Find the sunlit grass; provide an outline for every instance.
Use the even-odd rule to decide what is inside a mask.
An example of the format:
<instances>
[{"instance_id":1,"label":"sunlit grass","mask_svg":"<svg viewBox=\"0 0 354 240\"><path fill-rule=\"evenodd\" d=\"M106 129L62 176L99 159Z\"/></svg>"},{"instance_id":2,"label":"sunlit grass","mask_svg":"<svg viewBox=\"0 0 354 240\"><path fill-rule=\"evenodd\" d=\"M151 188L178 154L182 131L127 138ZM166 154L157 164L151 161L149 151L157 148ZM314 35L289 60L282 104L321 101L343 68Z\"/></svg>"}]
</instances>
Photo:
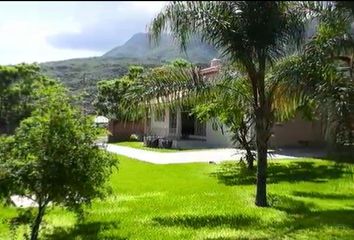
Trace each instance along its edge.
<instances>
[{"instance_id":1,"label":"sunlit grass","mask_svg":"<svg viewBox=\"0 0 354 240\"><path fill-rule=\"evenodd\" d=\"M103 201L95 201L91 208L86 208L84 222L77 223L72 213L57 207L51 210L45 218L46 223L41 239L187 239L354 239L354 190L353 165L340 165L331 162L311 159L274 161L269 166L268 188L270 208L259 208L254 206L254 173L242 170L231 162L221 165L202 163L166 165L155 165L130 159L120 156L119 171L113 174L110 182L114 192ZM14 208L0 208L0 217L5 220L16 214ZM0 239L10 239L10 233L4 221L0 226Z\"/></svg>"}]
</instances>

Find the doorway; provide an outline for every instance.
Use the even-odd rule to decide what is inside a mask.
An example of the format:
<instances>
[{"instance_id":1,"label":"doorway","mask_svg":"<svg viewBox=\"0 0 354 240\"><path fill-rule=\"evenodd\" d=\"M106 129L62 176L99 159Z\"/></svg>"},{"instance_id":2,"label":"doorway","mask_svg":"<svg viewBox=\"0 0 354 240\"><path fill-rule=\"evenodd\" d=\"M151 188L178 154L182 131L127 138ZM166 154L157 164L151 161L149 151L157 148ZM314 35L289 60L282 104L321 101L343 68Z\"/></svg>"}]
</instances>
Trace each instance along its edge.
<instances>
[{"instance_id":1,"label":"doorway","mask_svg":"<svg viewBox=\"0 0 354 240\"><path fill-rule=\"evenodd\" d=\"M195 116L191 115L190 116L190 112L181 112L181 116L182 128L181 130L182 138L188 138L188 135L194 135L195 133Z\"/></svg>"}]
</instances>

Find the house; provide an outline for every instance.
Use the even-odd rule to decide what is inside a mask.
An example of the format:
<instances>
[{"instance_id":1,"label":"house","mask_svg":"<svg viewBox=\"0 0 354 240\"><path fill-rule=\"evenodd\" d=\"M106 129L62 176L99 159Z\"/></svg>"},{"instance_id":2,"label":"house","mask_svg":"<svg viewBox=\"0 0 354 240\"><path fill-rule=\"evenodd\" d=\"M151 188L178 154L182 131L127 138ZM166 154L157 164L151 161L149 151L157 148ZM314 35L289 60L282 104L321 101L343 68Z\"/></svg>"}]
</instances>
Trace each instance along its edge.
<instances>
[{"instance_id":1,"label":"house","mask_svg":"<svg viewBox=\"0 0 354 240\"><path fill-rule=\"evenodd\" d=\"M175 108L166 108L161 111L153 111L145 123L145 135L153 135L172 140L172 148L214 148L234 147L231 139L231 135L226 126L218 127L213 122L217 121L216 119L205 122L198 121L195 116L191 115L189 109ZM298 116L286 122L276 123L272 130L272 135L270 139L270 146L275 147L317 146L324 143L321 123L318 121L305 121ZM212 76L219 72L222 65L220 59L213 59L210 64L210 67L200 70L205 77Z\"/></svg>"}]
</instances>

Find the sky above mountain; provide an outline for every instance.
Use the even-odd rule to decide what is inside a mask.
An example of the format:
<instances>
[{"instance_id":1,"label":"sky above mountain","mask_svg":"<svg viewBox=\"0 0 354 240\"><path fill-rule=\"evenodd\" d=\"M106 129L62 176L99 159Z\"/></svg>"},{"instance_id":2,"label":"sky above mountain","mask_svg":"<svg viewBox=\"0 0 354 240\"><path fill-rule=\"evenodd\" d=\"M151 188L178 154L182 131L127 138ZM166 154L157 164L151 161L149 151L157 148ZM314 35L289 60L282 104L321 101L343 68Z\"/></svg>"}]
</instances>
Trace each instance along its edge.
<instances>
[{"instance_id":1,"label":"sky above mountain","mask_svg":"<svg viewBox=\"0 0 354 240\"><path fill-rule=\"evenodd\" d=\"M134 33L146 31L146 27L167 2L105 2L102 1L98 2L0 2L0 64L15 64L23 62L42 62L94 56L99 56L117 46L121 45L130 38Z\"/></svg>"}]
</instances>

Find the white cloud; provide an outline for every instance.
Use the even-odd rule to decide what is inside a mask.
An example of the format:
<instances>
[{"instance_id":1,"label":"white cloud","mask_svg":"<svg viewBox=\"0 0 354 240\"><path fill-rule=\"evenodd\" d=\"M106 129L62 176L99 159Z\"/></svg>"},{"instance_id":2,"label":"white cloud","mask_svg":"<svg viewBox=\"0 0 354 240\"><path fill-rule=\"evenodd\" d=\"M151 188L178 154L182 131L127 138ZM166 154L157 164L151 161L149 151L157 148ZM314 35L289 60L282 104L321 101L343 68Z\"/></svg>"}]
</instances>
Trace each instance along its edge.
<instances>
[{"instance_id":1,"label":"white cloud","mask_svg":"<svg viewBox=\"0 0 354 240\"><path fill-rule=\"evenodd\" d=\"M139 8L143 10L147 11L151 13L156 13L160 11L168 2L164 1L143 1L139 2L129 2L131 3L133 7Z\"/></svg>"},{"instance_id":2,"label":"white cloud","mask_svg":"<svg viewBox=\"0 0 354 240\"><path fill-rule=\"evenodd\" d=\"M163 6L167 2L47 2L31 2L27 3L21 2L1 2L0 7L0 64L14 64L22 62L37 62L50 61L93 56L99 56L109 49L124 42L133 34L144 30L149 21ZM47 40L56 36L61 36L60 44L51 44Z\"/></svg>"},{"instance_id":3,"label":"white cloud","mask_svg":"<svg viewBox=\"0 0 354 240\"><path fill-rule=\"evenodd\" d=\"M46 23L35 22L35 23L20 21L14 21L16 22L7 23L0 25L0 48L1 55L0 60L0 64L15 64L21 62L39 62L57 60L65 59L80 56L80 57L87 56L97 55L97 52L89 51L74 51L57 49L47 43L46 38L51 35L60 32L62 29L58 26L52 26ZM76 32L79 30L78 25L72 24L66 26L65 30L68 30L72 32Z\"/></svg>"},{"instance_id":4,"label":"white cloud","mask_svg":"<svg viewBox=\"0 0 354 240\"><path fill-rule=\"evenodd\" d=\"M83 10L77 17L86 19L82 23L80 33L75 33L63 32L49 37L48 42L56 47L64 49L82 49L106 52L117 46L122 44L130 38L134 34L138 32L145 32L147 26L156 13L162 9L166 2L105 2L101 4L88 3L82 6Z\"/></svg>"}]
</instances>

